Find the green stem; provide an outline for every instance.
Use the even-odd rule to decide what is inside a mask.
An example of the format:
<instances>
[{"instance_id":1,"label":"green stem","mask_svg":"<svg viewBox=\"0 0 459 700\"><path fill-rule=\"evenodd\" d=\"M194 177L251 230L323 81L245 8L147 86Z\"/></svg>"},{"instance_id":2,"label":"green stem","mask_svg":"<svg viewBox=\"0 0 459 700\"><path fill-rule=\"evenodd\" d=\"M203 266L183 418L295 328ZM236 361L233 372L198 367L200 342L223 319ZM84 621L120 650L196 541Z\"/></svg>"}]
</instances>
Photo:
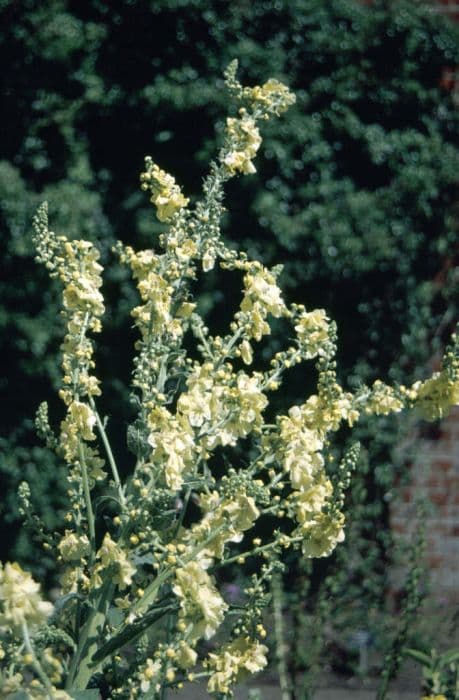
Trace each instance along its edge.
<instances>
[{"instance_id":1,"label":"green stem","mask_svg":"<svg viewBox=\"0 0 459 700\"><path fill-rule=\"evenodd\" d=\"M91 548L90 563L93 561L95 554L96 547L95 528L95 523L88 478L86 463L82 444L80 440L78 447L78 452L81 469L83 489L87 516Z\"/></svg>"},{"instance_id":2,"label":"green stem","mask_svg":"<svg viewBox=\"0 0 459 700\"><path fill-rule=\"evenodd\" d=\"M117 467L105 429L96 407L94 399L90 395L89 400L90 406L94 413L98 429L101 436L111 469L113 478L117 489L119 498L122 506L126 506L126 499L124 494Z\"/></svg>"},{"instance_id":3,"label":"green stem","mask_svg":"<svg viewBox=\"0 0 459 700\"><path fill-rule=\"evenodd\" d=\"M33 667L46 689L48 699L53 700L54 689L42 667L36 655L31 642L27 624L24 620L22 624L22 631L24 643L26 649L33 659L32 663Z\"/></svg>"},{"instance_id":4,"label":"green stem","mask_svg":"<svg viewBox=\"0 0 459 700\"><path fill-rule=\"evenodd\" d=\"M69 670L68 678L66 686L66 690L82 690L86 689L88 682L97 669L92 662L92 658L98 648L106 621L106 617L114 586L112 583L106 583L102 588L99 598L88 619L82 631L77 649L72 659Z\"/></svg>"},{"instance_id":5,"label":"green stem","mask_svg":"<svg viewBox=\"0 0 459 700\"><path fill-rule=\"evenodd\" d=\"M233 556L223 560L217 564L212 567L212 571L221 567L239 560L241 558L247 559L258 555L265 551L267 551L279 544L275 541L267 544L259 546L253 549L234 555ZM294 538L290 537L289 540L291 544L303 541L304 537L296 537ZM263 511L263 515L264 513L267 511Z\"/></svg>"},{"instance_id":6,"label":"green stem","mask_svg":"<svg viewBox=\"0 0 459 700\"><path fill-rule=\"evenodd\" d=\"M288 675L286 658L287 650L285 641L284 626L282 612L282 581L280 575L276 574L273 578L272 583L273 609L274 627L276 650L276 659L282 700L292 700Z\"/></svg>"},{"instance_id":7,"label":"green stem","mask_svg":"<svg viewBox=\"0 0 459 700\"><path fill-rule=\"evenodd\" d=\"M136 621L123 628L120 632L115 630L114 635L101 647L96 652L92 658L91 665L94 667L102 662L107 658L112 656L115 652L128 643L131 643L146 632L146 630L165 615L169 613L177 612L178 608L175 604L166 604L152 609Z\"/></svg>"},{"instance_id":8,"label":"green stem","mask_svg":"<svg viewBox=\"0 0 459 700\"><path fill-rule=\"evenodd\" d=\"M130 612L137 614L154 602L157 593L160 587L166 582L170 574L175 570L171 567L167 567L162 573L158 575L156 579L146 588L144 594L141 599L134 604Z\"/></svg>"}]
</instances>

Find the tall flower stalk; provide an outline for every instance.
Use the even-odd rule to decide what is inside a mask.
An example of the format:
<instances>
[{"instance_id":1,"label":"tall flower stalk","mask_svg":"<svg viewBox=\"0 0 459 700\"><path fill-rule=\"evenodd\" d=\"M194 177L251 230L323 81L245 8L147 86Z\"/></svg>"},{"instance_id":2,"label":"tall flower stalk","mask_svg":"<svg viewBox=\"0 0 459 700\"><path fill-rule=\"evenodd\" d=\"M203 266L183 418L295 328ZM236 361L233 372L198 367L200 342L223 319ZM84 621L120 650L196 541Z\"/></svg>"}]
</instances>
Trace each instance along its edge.
<instances>
[{"instance_id":1,"label":"tall flower stalk","mask_svg":"<svg viewBox=\"0 0 459 700\"><path fill-rule=\"evenodd\" d=\"M262 620L272 579L280 574L283 549L299 549L309 558L328 556L345 536L343 499L359 454L355 445L330 477L333 435L344 423L352 427L363 413L384 414L418 406L430 419L443 414L459 397L459 364L456 338L446 353L442 370L425 382L410 387L390 386L378 381L351 394L339 384L336 369L336 328L323 309L308 310L301 304L287 305L277 281L279 272L228 247L220 235L225 183L236 175L254 173L254 159L261 144L260 124L285 112L295 97L276 79L251 89L237 82L235 62L226 71L226 84L238 111L226 121L222 146L204 182L202 199L192 204L172 177L147 156L140 182L165 227L157 249L137 250L119 243L115 249L122 263L130 267L140 298L132 314L138 333L131 394L138 413L128 431L128 445L136 460L128 478L122 482L108 436L97 407L102 392L95 372L93 335L100 332L104 306L98 251L87 241L70 241L49 230L46 204L40 208L33 222L38 259L62 282L65 329L60 396L65 410L57 437L53 433L43 404L37 415L38 430L67 466L68 508L64 533L44 534L44 547L57 549L62 593L54 608L41 600L36 583L16 565L7 564L0 574L0 632L4 646L0 687L5 698L20 690L32 698L91 698L98 687L105 697L163 699L168 688L182 688L184 682L206 677L208 691L218 698L232 698L234 685L267 665L266 631ZM225 335L213 335L190 292L196 276L218 267L242 275L242 299ZM265 419L271 393L280 390L287 369L313 360L318 376L316 392L270 422ZM250 559L259 564L237 604L224 598L221 569ZM256 347L271 331L272 318L290 325L285 349L276 353L265 370L253 369ZM201 640L214 640L220 632L212 651L202 651ZM196 353L187 351L189 334L196 339ZM253 536L257 524L263 523L263 539ZM30 606L21 602L29 590ZM109 501L112 511L100 506Z\"/></svg>"}]
</instances>

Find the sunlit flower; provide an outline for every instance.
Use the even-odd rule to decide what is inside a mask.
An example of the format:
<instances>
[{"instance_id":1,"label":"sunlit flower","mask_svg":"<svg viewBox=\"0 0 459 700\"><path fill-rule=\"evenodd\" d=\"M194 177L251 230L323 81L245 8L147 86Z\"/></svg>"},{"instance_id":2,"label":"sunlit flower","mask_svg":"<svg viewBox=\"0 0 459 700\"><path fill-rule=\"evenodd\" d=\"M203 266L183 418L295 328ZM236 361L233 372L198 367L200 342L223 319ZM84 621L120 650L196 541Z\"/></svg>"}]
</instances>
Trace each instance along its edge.
<instances>
[{"instance_id":1,"label":"sunlit flower","mask_svg":"<svg viewBox=\"0 0 459 700\"><path fill-rule=\"evenodd\" d=\"M95 570L99 573L109 568L113 570L112 577L112 581L119 586L120 591L131 585L133 576L136 572L135 568L129 561L126 552L116 543L112 539L109 533L106 533L101 546L97 553L97 558L100 562Z\"/></svg>"},{"instance_id":2,"label":"sunlit flower","mask_svg":"<svg viewBox=\"0 0 459 700\"><path fill-rule=\"evenodd\" d=\"M43 601L39 593L40 587L28 572L23 571L18 563L6 563L3 567L0 563L0 627L7 630L11 628L16 631L25 623L29 625L41 624L46 621L53 609L52 603Z\"/></svg>"},{"instance_id":3,"label":"sunlit flower","mask_svg":"<svg viewBox=\"0 0 459 700\"><path fill-rule=\"evenodd\" d=\"M210 693L220 693L227 694L232 686L244 679L247 675L259 672L267 665L266 655L268 651L267 647L248 637L241 637L224 646L216 653L210 653L205 665L211 672L207 688Z\"/></svg>"},{"instance_id":4,"label":"sunlit flower","mask_svg":"<svg viewBox=\"0 0 459 700\"><path fill-rule=\"evenodd\" d=\"M261 137L259 131L253 118L247 115L245 111L242 110L241 118L227 118L226 127L226 132L228 140L231 145L229 151L224 155L223 162L230 174L238 172L246 174L250 174L256 171L252 161L256 154L261 143Z\"/></svg>"},{"instance_id":5,"label":"sunlit flower","mask_svg":"<svg viewBox=\"0 0 459 700\"><path fill-rule=\"evenodd\" d=\"M211 577L207 573L197 562L191 561L183 567L176 569L176 582L172 589L180 600L181 610L181 615L185 623L192 626L191 637L195 639L204 638L209 639L216 631L221 624L228 606L218 592Z\"/></svg>"},{"instance_id":6,"label":"sunlit flower","mask_svg":"<svg viewBox=\"0 0 459 700\"><path fill-rule=\"evenodd\" d=\"M169 221L180 210L187 206L189 200L185 198L175 180L172 176L162 170L154 163L150 157L145 157L145 170L141 175L142 189L150 191L151 195L150 200L157 208L157 216L160 221L165 222Z\"/></svg>"}]
</instances>

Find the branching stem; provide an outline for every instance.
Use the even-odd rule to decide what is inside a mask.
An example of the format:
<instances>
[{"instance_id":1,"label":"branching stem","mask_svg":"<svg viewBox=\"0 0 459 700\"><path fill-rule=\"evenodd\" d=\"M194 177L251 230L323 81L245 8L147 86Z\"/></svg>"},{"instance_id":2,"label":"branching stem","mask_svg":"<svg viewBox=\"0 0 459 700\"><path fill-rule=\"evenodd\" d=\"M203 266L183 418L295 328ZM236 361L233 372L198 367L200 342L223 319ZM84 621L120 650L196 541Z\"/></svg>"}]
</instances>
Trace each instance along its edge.
<instances>
[{"instance_id":1,"label":"branching stem","mask_svg":"<svg viewBox=\"0 0 459 700\"><path fill-rule=\"evenodd\" d=\"M108 461L110 465L114 482L116 486L121 505L124 507L126 504L126 500L117 467L105 428L98 412L93 398L89 396L89 404L95 415L97 425L107 456Z\"/></svg>"}]
</instances>

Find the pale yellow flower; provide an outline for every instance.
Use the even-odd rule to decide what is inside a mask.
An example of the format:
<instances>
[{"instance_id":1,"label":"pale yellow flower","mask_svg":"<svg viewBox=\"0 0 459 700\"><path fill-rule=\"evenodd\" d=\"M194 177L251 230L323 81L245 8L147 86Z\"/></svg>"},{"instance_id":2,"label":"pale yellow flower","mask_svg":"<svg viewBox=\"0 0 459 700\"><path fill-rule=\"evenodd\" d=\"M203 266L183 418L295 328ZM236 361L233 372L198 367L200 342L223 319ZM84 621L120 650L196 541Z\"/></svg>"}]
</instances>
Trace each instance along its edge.
<instances>
[{"instance_id":1,"label":"pale yellow flower","mask_svg":"<svg viewBox=\"0 0 459 700\"><path fill-rule=\"evenodd\" d=\"M241 371L236 374L229 369L221 370L221 375L217 379L212 363L206 363L201 366L197 366L187 381L188 390L179 397L177 411L182 420L194 428L200 428L205 433L200 442L207 449L212 449L218 445L234 445L239 437L244 437L263 423L262 413L268 402L267 398L260 388L261 377L257 375L250 376Z\"/></svg>"},{"instance_id":2,"label":"pale yellow flower","mask_svg":"<svg viewBox=\"0 0 459 700\"><path fill-rule=\"evenodd\" d=\"M97 553L96 557L100 563L94 568L97 574L106 569L113 566L113 572L112 581L119 586L120 591L131 585L133 576L136 572L135 568L129 561L126 552L116 543L112 539L109 533L106 533L101 546Z\"/></svg>"},{"instance_id":3,"label":"pale yellow flower","mask_svg":"<svg viewBox=\"0 0 459 700\"><path fill-rule=\"evenodd\" d=\"M239 348L242 360L243 360L244 364L248 365L252 364L253 360L253 353L252 348L250 344L247 340L243 340Z\"/></svg>"},{"instance_id":4,"label":"pale yellow flower","mask_svg":"<svg viewBox=\"0 0 459 700\"><path fill-rule=\"evenodd\" d=\"M325 557L330 555L339 542L343 541L345 537L343 528L344 524L344 516L341 514L336 514L332 517L329 513L318 513L313 520L305 523L299 528L298 533L304 537L302 544L302 550L305 557L312 558Z\"/></svg>"},{"instance_id":5,"label":"pale yellow flower","mask_svg":"<svg viewBox=\"0 0 459 700\"><path fill-rule=\"evenodd\" d=\"M317 309L310 312L305 312L300 315L294 328L297 334L298 340L300 344L304 349L306 359L311 359L321 354L323 347L329 337L329 320L324 309Z\"/></svg>"},{"instance_id":6,"label":"pale yellow flower","mask_svg":"<svg viewBox=\"0 0 459 700\"><path fill-rule=\"evenodd\" d=\"M66 529L64 536L58 544L58 549L64 561L71 561L80 560L88 555L90 551L90 545L88 537L85 534L80 536L73 532Z\"/></svg>"},{"instance_id":7,"label":"pale yellow flower","mask_svg":"<svg viewBox=\"0 0 459 700\"><path fill-rule=\"evenodd\" d=\"M0 628L18 630L23 624L34 625L44 623L53 610L53 604L43 601L39 593L40 587L28 572L23 571L18 563L6 563L3 567L0 563Z\"/></svg>"},{"instance_id":8,"label":"pale yellow flower","mask_svg":"<svg viewBox=\"0 0 459 700\"><path fill-rule=\"evenodd\" d=\"M210 653L205 665L213 671L209 679L207 688L210 693L228 693L232 685L241 681L249 674L257 673L267 665L266 655L268 651L267 647L248 637L241 637L225 645L216 653Z\"/></svg>"},{"instance_id":9,"label":"pale yellow flower","mask_svg":"<svg viewBox=\"0 0 459 700\"><path fill-rule=\"evenodd\" d=\"M252 88L244 88L244 94L248 93L248 95L255 106L260 105L267 108L268 111L278 115L287 110L296 100L295 95L282 83L275 79L270 79L261 86L256 86Z\"/></svg>"},{"instance_id":10,"label":"pale yellow flower","mask_svg":"<svg viewBox=\"0 0 459 700\"><path fill-rule=\"evenodd\" d=\"M70 462L76 459L78 452L78 444L80 440L84 440L91 441L96 439L93 429L96 423L96 417L94 413L88 405L80 401L74 401L71 402L68 408L66 417L61 423L61 430L60 439L62 448L66 459Z\"/></svg>"},{"instance_id":11,"label":"pale yellow flower","mask_svg":"<svg viewBox=\"0 0 459 700\"><path fill-rule=\"evenodd\" d=\"M177 650L175 658L178 667L182 669L187 669L192 668L196 664L198 656L195 650L190 647L185 641L181 641Z\"/></svg>"},{"instance_id":12,"label":"pale yellow flower","mask_svg":"<svg viewBox=\"0 0 459 700\"><path fill-rule=\"evenodd\" d=\"M323 466L323 458L320 451L323 447L323 440L319 432L306 426L303 407L293 406L289 411L288 416L282 416L279 420L279 434L282 446L279 451L279 457L283 464L284 470L289 473L292 486L296 489L306 489L312 484L317 474Z\"/></svg>"},{"instance_id":13,"label":"pale yellow flower","mask_svg":"<svg viewBox=\"0 0 459 700\"><path fill-rule=\"evenodd\" d=\"M333 394L333 398L313 395L302 405L301 411L304 422L310 429L318 431L324 438L327 432L338 430L342 421L345 420L351 425L358 419L359 413L355 408L352 402L352 394L344 392L338 384L334 384L330 389Z\"/></svg>"},{"instance_id":14,"label":"pale yellow flower","mask_svg":"<svg viewBox=\"0 0 459 700\"><path fill-rule=\"evenodd\" d=\"M158 219L162 222L169 222L175 214L182 209L187 206L189 200L185 198L175 180L171 175L162 170L154 163L150 157L145 157L145 171L140 175L142 189L149 190L151 194L150 201L156 206Z\"/></svg>"},{"instance_id":15,"label":"pale yellow flower","mask_svg":"<svg viewBox=\"0 0 459 700\"><path fill-rule=\"evenodd\" d=\"M158 682L161 669L161 661L157 659L154 662L151 658L147 658L144 669L140 674L140 688L143 693L147 693L150 689L152 685L155 686Z\"/></svg>"},{"instance_id":16,"label":"pale yellow flower","mask_svg":"<svg viewBox=\"0 0 459 700\"><path fill-rule=\"evenodd\" d=\"M203 494L200 498L200 506L204 512L204 517L185 534L184 541L188 543L192 542L198 545L201 541L210 539L209 543L197 555L199 562L203 568L208 568L215 558L222 558L226 542L241 542L244 532L252 527L255 520L259 517L260 513L253 498L242 492L235 495L230 499L222 499L218 492L214 491L210 494Z\"/></svg>"},{"instance_id":17,"label":"pale yellow flower","mask_svg":"<svg viewBox=\"0 0 459 700\"><path fill-rule=\"evenodd\" d=\"M215 255L212 251L208 250L204 253L204 254L202 258L202 268L204 272L207 272L213 269L215 265L216 260L216 256Z\"/></svg>"},{"instance_id":18,"label":"pale yellow flower","mask_svg":"<svg viewBox=\"0 0 459 700\"><path fill-rule=\"evenodd\" d=\"M98 289L99 280L82 276L75 281L66 286L63 294L64 304L64 308L71 310L80 310L86 312L90 312L101 316L104 312L103 296Z\"/></svg>"},{"instance_id":19,"label":"pale yellow flower","mask_svg":"<svg viewBox=\"0 0 459 700\"><path fill-rule=\"evenodd\" d=\"M242 118L227 118L226 127L226 133L231 145L230 150L224 155L223 162L230 174L238 172L246 174L254 173L256 170L252 162L258 150L261 143L261 137L254 119L242 111Z\"/></svg>"},{"instance_id":20,"label":"pale yellow flower","mask_svg":"<svg viewBox=\"0 0 459 700\"><path fill-rule=\"evenodd\" d=\"M60 578L62 589L65 594L77 591L79 586L86 589L90 586L90 579L85 575L83 569L75 565L74 567L65 569Z\"/></svg>"},{"instance_id":21,"label":"pale yellow flower","mask_svg":"<svg viewBox=\"0 0 459 700\"><path fill-rule=\"evenodd\" d=\"M452 381L444 371L433 374L430 378L423 382L418 382L414 384L412 388L416 393L416 405L422 414L426 419L431 421L445 417L450 411L451 407L459 403L459 381Z\"/></svg>"},{"instance_id":22,"label":"pale yellow flower","mask_svg":"<svg viewBox=\"0 0 459 700\"><path fill-rule=\"evenodd\" d=\"M305 490L295 494L296 517L301 526L314 521L315 517L319 513L330 498L333 492L333 488L331 482L323 472L312 486Z\"/></svg>"},{"instance_id":23,"label":"pale yellow flower","mask_svg":"<svg viewBox=\"0 0 459 700\"><path fill-rule=\"evenodd\" d=\"M173 490L179 490L182 484L184 475L191 467L196 454L195 446L192 435L189 429L164 407L157 406L151 411L148 417L148 424L151 431L148 437L148 442L152 448L152 461L161 468L167 486Z\"/></svg>"},{"instance_id":24,"label":"pale yellow flower","mask_svg":"<svg viewBox=\"0 0 459 700\"><path fill-rule=\"evenodd\" d=\"M216 631L223 621L228 606L217 591L212 579L202 567L196 561L191 561L184 566L176 570L176 582L172 589L180 600L181 610L181 615L186 624L192 624L191 639L196 640L202 637L209 639Z\"/></svg>"},{"instance_id":25,"label":"pale yellow flower","mask_svg":"<svg viewBox=\"0 0 459 700\"><path fill-rule=\"evenodd\" d=\"M387 415L394 412L400 412L403 408L403 404L401 400L397 398L393 389L379 380L376 380L371 389L370 397L365 406L365 412L377 415Z\"/></svg>"},{"instance_id":26,"label":"pale yellow flower","mask_svg":"<svg viewBox=\"0 0 459 700\"><path fill-rule=\"evenodd\" d=\"M248 273L244 278L244 296L240 307L242 312L249 312L256 306L264 316L269 313L275 317L281 317L286 309L285 303L282 298L280 289L277 285L274 276L267 270L262 268L252 273Z\"/></svg>"}]
</instances>

